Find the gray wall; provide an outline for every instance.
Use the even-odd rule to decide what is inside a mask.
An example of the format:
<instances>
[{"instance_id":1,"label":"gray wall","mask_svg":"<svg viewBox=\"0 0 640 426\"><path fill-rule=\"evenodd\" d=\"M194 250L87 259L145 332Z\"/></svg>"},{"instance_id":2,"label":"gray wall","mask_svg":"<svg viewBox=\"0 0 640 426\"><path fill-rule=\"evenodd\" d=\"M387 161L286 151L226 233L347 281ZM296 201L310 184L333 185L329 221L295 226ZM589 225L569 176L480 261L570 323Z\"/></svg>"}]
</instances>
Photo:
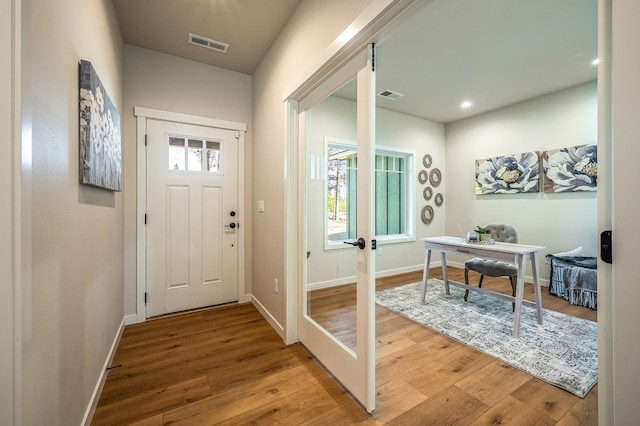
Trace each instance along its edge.
<instances>
[{"instance_id":1,"label":"gray wall","mask_svg":"<svg viewBox=\"0 0 640 426\"><path fill-rule=\"evenodd\" d=\"M582 246L586 255L593 256L597 255L597 193L536 194L503 194L475 195L475 160L504 155L597 143L597 90L595 81L446 125L447 166L446 170L448 207L446 227L447 235L463 236L477 225L489 223L509 223L517 228L520 243L544 246L546 254L565 251Z\"/></svg>"},{"instance_id":2,"label":"gray wall","mask_svg":"<svg viewBox=\"0 0 640 426\"><path fill-rule=\"evenodd\" d=\"M108 0L32 0L32 104L33 108L32 197L32 285L30 292L23 289L23 295L30 295L30 312L23 312L26 327L23 357L24 424L51 424L68 425L80 423L123 319L123 194L79 185L78 62L83 59L91 62L116 108L123 114L122 41L112 2Z\"/></svg>"},{"instance_id":3,"label":"gray wall","mask_svg":"<svg viewBox=\"0 0 640 426\"><path fill-rule=\"evenodd\" d=\"M124 45L124 86L125 92L123 120L124 124L123 150L124 154L125 188L124 200L125 212L125 315L136 315L136 225L137 221L136 208L137 193L136 174L137 149L136 140L136 122L133 112L135 106L244 123L248 130L245 137L245 205L248 210L251 206L252 146L251 106L252 102L252 78L248 75L187 60L130 45ZM245 230L245 270L246 292L251 293L252 238L251 213L245 211L246 223L242 224Z\"/></svg>"},{"instance_id":4,"label":"gray wall","mask_svg":"<svg viewBox=\"0 0 640 426\"><path fill-rule=\"evenodd\" d=\"M285 278L285 162L286 144L285 131L286 123L283 100L284 92L310 70L312 65L336 37L352 22L371 0L303 0L254 74L253 97L254 136L253 151L253 238L255 242L253 250L253 271L261 271L253 275L253 294L258 303L262 305L276 323L284 326L285 306L285 292L274 293L272 280L279 279L281 289L286 286ZM258 200L265 201L265 213L257 213Z\"/></svg>"}]
</instances>

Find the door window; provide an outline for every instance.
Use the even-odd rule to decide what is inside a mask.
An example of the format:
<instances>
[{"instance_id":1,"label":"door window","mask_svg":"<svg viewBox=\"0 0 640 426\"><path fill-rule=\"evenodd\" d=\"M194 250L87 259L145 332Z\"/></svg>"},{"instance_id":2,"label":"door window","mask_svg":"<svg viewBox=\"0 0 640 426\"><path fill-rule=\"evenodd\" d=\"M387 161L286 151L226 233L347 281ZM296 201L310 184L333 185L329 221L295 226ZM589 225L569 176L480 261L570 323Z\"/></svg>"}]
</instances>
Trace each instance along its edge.
<instances>
[{"instance_id":1,"label":"door window","mask_svg":"<svg viewBox=\"0 0 640 426\"><path fill-rule=\"evenodd\" d=\"M222 174L221 161L222 143L218 140L196 139L179 136L169 136L169 170L179 171L204 172Z\"/></svg>"}]
</instances>

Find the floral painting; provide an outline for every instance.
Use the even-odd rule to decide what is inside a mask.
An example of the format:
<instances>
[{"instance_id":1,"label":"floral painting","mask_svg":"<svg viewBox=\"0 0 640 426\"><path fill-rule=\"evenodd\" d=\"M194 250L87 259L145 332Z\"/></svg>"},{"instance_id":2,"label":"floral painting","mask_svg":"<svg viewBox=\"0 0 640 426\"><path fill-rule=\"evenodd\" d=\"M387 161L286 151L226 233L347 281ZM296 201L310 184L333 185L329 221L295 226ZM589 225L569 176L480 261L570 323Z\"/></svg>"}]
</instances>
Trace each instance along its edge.
<instances>
[{"instance_id":1,"label":"floral painting","mask_svg":"<svg viewBox=\"0 0 640 426\"><path fill-rule=\"evenodd\" d=\"M597 191L597 145L595 144L577 146L555 150L546 151L543 157L544 179L544 192L549 193L570 192Z\"/></svg>"},{"instance_id":2,"label":"floral painting","mask_svg":"<svg viewBox=\"0 0 640 426\"><path fill-rule=\"evenodd\" d=\"M527 152L524 153L478 160L476 160L476 194L480 195L491 194L509 194L538 192L540 187L539 158L538 152Z\"/></svg>"},{"instance_id":3,"label":"floral painting","mask_svg":"<svg viewBox=\"0 0 640 426\"><path fill-rule=\"evenodd\" d=\"M121 145L120 122L119 114L106 92L91 63L83 60L80 64L79 77L79 95L80 183L117 191L121 191Z\"/></svg>"}]
</instances>

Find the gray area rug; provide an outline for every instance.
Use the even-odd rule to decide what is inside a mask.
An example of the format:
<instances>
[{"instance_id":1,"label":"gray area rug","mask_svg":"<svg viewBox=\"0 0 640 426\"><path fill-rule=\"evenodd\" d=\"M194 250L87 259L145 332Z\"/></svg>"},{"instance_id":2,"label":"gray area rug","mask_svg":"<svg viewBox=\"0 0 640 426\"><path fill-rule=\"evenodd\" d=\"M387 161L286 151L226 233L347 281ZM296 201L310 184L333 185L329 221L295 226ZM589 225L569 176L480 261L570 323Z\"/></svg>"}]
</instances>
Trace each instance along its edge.
<instances>
[{"instance_id":1,"label":"gray area rug","mask_svg":"<svg viewBox=\"0 0 640 426\"><path fill-rule=\"evenodd\" d=\"M597 323L549 310L543 309L543 325L537 324L534 308L522 305L519 338L512 337L514 315L511 302L470 291L468 303L463 300L464 289L450 287L451 295L446 296L442 280L430 279L425 306L420 303L422 282L416 283L377 292L376 299L377 303L397 313L495 358L502 362L583 398L597 382Z\"/></svg>"}]
</instances>

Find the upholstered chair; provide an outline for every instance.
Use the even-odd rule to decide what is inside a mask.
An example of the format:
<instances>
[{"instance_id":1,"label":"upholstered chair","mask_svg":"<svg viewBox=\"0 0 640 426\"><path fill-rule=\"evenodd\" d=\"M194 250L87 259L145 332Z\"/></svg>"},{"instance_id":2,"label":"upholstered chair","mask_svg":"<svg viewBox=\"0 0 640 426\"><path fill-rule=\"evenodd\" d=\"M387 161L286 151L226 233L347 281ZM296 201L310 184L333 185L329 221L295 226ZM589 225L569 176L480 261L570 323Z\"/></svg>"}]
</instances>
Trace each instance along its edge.
<instances>
[{"instance_id":1,"label":"upholstered chair","mask_svg":"<svg viewBox=\"0 0 640 426\"><path fill-rule=\"evenodd\" d=\"M474 271L480 274L478 287L481 287L484 276L495 277L500 277L504 276L509 278L512 289L512 296L515 297L517 273L518 273L517 266L513 264L481 258L474 258L466 261L464 274L465 284L469 284L469 270ZM506 224L489 224L484 227L491 231L491 238L498 242L517 243L517 233L514 227ZM465 290L464 300L468 301L469 290Z\"/></svg>"}]
</instances>

